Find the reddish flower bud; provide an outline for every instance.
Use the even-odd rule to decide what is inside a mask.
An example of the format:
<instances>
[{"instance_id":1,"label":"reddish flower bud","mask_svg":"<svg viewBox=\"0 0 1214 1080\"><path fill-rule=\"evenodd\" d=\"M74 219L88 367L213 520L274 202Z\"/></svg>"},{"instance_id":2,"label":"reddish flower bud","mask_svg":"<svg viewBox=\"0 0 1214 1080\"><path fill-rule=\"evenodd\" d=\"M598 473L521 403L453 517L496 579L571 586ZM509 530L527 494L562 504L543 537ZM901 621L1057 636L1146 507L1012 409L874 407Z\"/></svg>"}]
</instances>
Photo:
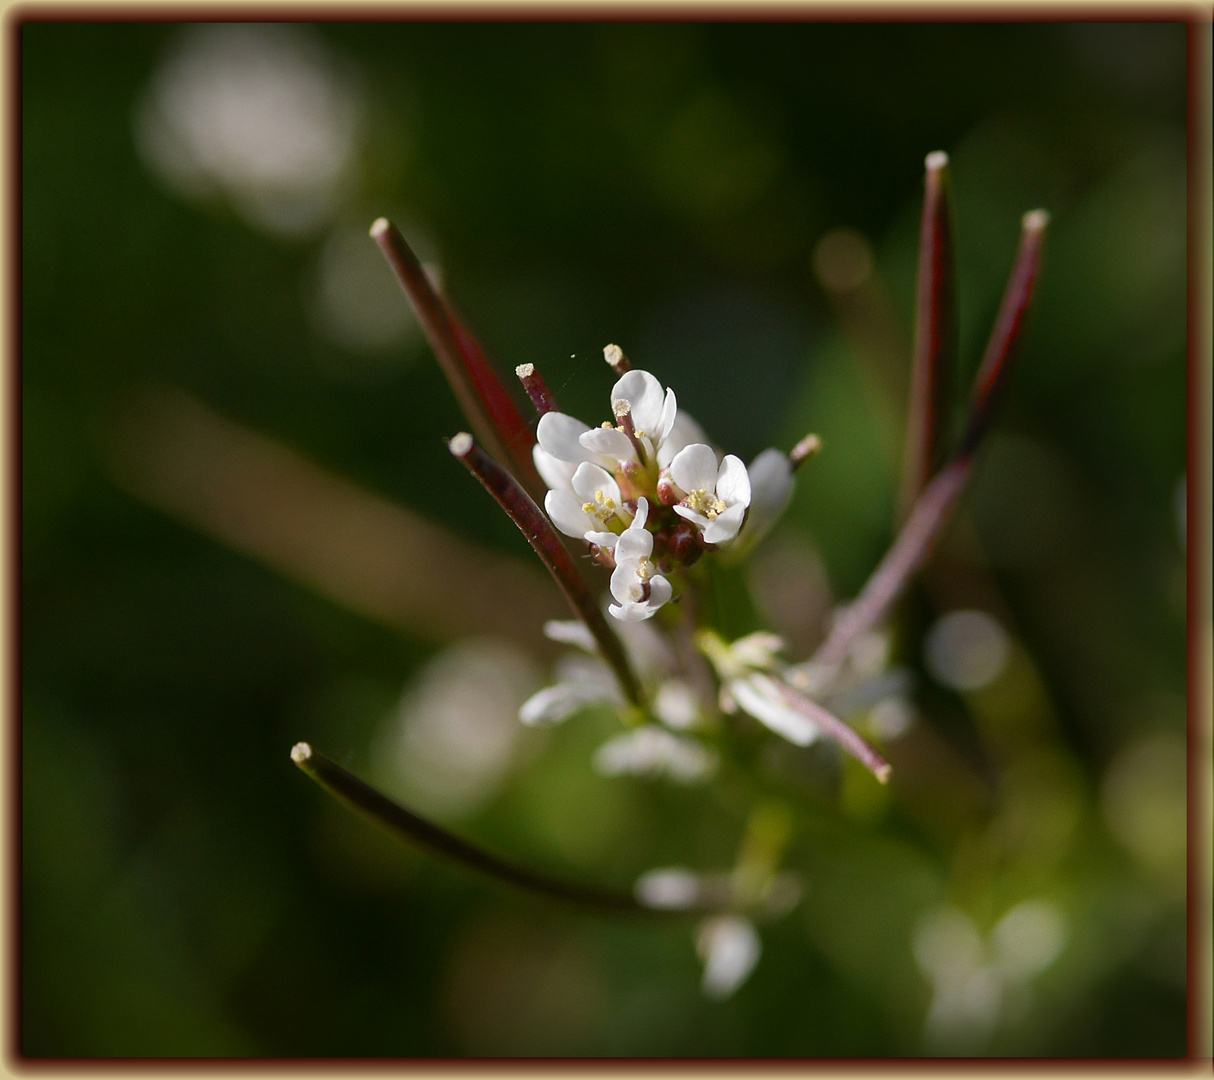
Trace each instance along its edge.
<instances>
[{"instance_id":1,"label":"reddish flower bud","mask_svg":"<svg viewBox=\"0 0 1214 1080\"><path fill-rule=\"evenodd\" d=\"M669 476L663 475L658 479L656 490L657 498L660 503L665 506L672 506L678 502L680 497L676 486Z\"/></svg>"}]
</instances>

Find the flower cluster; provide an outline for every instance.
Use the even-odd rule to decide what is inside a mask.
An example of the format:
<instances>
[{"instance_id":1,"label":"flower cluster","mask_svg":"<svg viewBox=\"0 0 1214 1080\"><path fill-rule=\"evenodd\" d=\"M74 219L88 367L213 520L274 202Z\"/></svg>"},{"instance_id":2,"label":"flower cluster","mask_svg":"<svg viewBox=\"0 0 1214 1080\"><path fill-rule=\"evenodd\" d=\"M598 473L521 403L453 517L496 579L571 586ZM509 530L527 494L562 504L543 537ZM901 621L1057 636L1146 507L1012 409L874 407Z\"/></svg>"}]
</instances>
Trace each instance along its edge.
<instances>
[{"instance_id":1,"label":"flower cluster","mask_svg":"<svg viewBox=\"0 0 1214 1080\"><path fill-rule=\"evenodd\" d=\"M612 419L595 429L558 410L544 412L539 421L533 453L535 467L549 489L543 504L554 525L566 535L587 541L596 560L612 569L610 614L626 623L650 618L675 595L670 576L678 567L690 567L707 551L753 539L745 527L752 501L763 508L759 516L765 526L782 510L792 492L792 467L787 456L771 450L760 456L763 490L755 493L750 472L738 457L714 450L697 423L677 407L676 395L647 370L625 370L611 390ZM617 369L626 362L618 346L610 345L603 352Z\"/></svg>"}]
</instances>

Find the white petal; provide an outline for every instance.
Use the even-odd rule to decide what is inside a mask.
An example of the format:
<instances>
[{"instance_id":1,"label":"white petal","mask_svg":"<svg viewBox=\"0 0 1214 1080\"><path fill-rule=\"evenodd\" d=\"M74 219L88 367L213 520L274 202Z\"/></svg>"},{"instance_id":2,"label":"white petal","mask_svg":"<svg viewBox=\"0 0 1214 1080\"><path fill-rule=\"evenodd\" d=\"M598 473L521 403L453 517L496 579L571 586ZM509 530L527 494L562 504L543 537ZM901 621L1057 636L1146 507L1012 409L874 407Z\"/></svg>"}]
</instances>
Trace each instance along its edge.
<instances>
[{"instance_id":1,"label":"white petal","mask_svg":"<svg viewBox=\"0 0 1214 1080\"><path fill-rule=\"evenodd\" d=\"M708 445L701 443L693 443L682 450L671 462L670 471L672 479L682 490L689 493L695 490L715 491L718 471L718 466L715 452Z\"/></svg>"},{"instance_id":2,"label":"white petal","mask_svg":"<svg viewBox=\"0 0 1214 1080\"><path fill-rule=\"evenodd\" d=\"M672 507L676 514L693 523L702 530L706 529L710 523L708 518L703 514L678 504Z\"/></svg>"},{"instance_id":3,"label":"white petal","mask_svg":"<svg viewBox=\"0 0 1214 1080\"><path fill-rule=\"evenodd\" d=\"M612 596L621 604L634 605L639 602L638 588L640 583L637 577L635 564L617 561L617 565L612 573L609 585Z\"/></svg>"},{"instance_id":4,"label":"white petal","mask_svg":"<svg viewBox=\"0 0 1214 1080\"><path fill-rule=\"evenodd\" d=\"M629 402L634 426L652 436L658 429L663 416L663 391L660 383L650 372L634 368L622 376L612 389L612 401L623 399Z\"/></svg>"},{"instance_id":5,"label":"white petal","mask_svg":"<svg viewBox=\"0 0 1214 1080\"><path fill-rule=\"evenodd\" d=\"M700 987L706 996L718 1000L731 996L752 972L761 954L761 941L749 920L736 916L720 916L701 923L697 933L697 949L706 965Z\"/></svg>"},{"instance_id":6,"label":"white petal","mask_svg":"<svg viewBox=\"0 0 1214 1080\"><path fill-rule=\"evenodd\" d=\"M570 481L576 466L570 462L562 461L546 451L537 442L532 449L533 460L537 470L549 489L567 490L570 488Z\"/></svg>"},{"instance_id":7,"label":"white petal","mask_svg":"<svg viewBox=\"0 0 1214 1080\"><path fill-rule=\"evenodd\" d=\"M637 508L635 516L630 528L643 529L647 522L649 506L648 500L643 496L637 499Z\"/></svg>"},{"instance_id":8,"label":"white petal","mask_svg":"<svg viewBox=\"0 0 1214 1080\"><path fill-rule=\"evenodd\" d=\"M808 745L818 736L818 728L809 718L785 705L770 692L765 676L753 675L745 678L731 680L728 685L729 692L740 707L772 730L795 744L803 746Z\"/></svg>"},{"instance_id":9,"label":"white petal","mask_svg":"<svg viewBox=\"0 0 1214 1080\"><path fill-rule=\"evenodd\" d=\"M704 779L715 771L717 764L716 754L697 740L674 734L655 725L646 725L607 741L596 753L592 764L599 773L610 776L620 775L655 776L665 774L675 780L686 782Z\"/></svg>"},{"instance_id":10,"label":"white petal","mask_svg":"<svg viewBox=\"0 0 1214 1080\"><path fill-rule=\"evenodd\" d=\"M670 430L663 440L658 453L658 463L660 468L667 468L675 456L687 446L696 443L708 443L707 437L700 425L684 410L678 410Z\"/></svg>"},{"instance_id":11,"label":"white petal","mask_svg":"<svg viewBox=\"0 0 1214 1080\"><path fill-rule=\"evenodd\" d=\"M704 542L716 544L725 543L733 539L737 534L746 512L746 507L740 503L736 503L722 512L704 528Z\"/></svg>"},{"instance_id":12,"label":"white petal","mask_svg":"<svg viewBox=\"0 0 1214 1080\"><path fill-rule=\"evenodd\" d=\"M537 428L537 440L544 451L561 461L575 463L590 460L591 456L578 440L580 435L588 430L588 426L570 415L557 412L548 412L540 418Z\"/></svg>"},{"instance_id":13,"label":"white petal","mask_svg":"<svg viewBox=\"0 0 1214 1080\"><path fill-rule=\"evenodd\" d=\"M751 497L751 483L745 466L739 458L734 455L726 455L722 461L717 475L715 488L717 496L728 505L740 504L744 507L749 505Z\"/></svg>"},{"instance_id":14,"label":"white petal","mask_svg":"<svg viewBox=\"0 0 1214 1080\"><path fill-rule=\"evenodd\" d=\"M621 507L622 500L618 485L613 477L604 468L589 462L579 464L572 477L571 484L574 493L585 502L596 502L596 492L601 491L605 497L614 501L616 507Z\"/></svg>"},{"instance_id":15,"label":"white petal","mask_svg":"<svg viewBox=\"0 0 1214 1080\"><path fill-rule=\"evenodd\" d=\"M618 540L617 534L606 532L589 531L585 533L583 538L588 542L610 551L614 551Z\"/></svg>"},{"instance_id":16,"label":"white petal","mask_svg":"<svg viewBox=\"0 0 1214 1080\"><path fill-rule=\"evenodd\" d=\"M677 402L673 389L667 388L663 405L660 421L656 432L651 432L658 444L666 440L674 426L677 416Z\"/></svg>"},{"instance_id":17,"label":"white petal","mask_svg":"<svg viewBox=\"0 0 1214 1080\"><path fill-rule=\"evenodd\" d=\"M599 523L581 509L582 503L573 495L564 491L550 490L546 495L544 504L547 514L557 528L566 535L581 539L587 531L598 528Z\"/></svg>"},{"instance_id":18,"label":"white petal","mask_svg":"<svg viewBox=\"0 0 1214 1080\"><path fill-rule=\"evenodd\" d=\"M650 590L650 596L647 602L654 612L670 600L673 592L672 586L663 575L655 575L649 580Z\"/></svg>"},{"instance_id":19,"label":"white petal","mask_svg":"<svg viewBox=\"0 0 1214 1080\"><path fill-rule=\"evenodd\" d=\"M654 613L643 604L629 603L622 606L614 605L609 606L609 613L618 620L625 622L638 622L649 618Z\"/></svg>"},{"instance_id":20,"label":"white petal","mask_svg":"<svg viewBox=\"0 0 1214 1080\"><path fill-rule=\"evenodd\" d=\"M549 620L543 624L543 633L550 640L565 644L573 645L590 653L597 653L597 645L590 631L584 623L579 620Z\"/></svg>"},{"instance_id":21,"label":"white petal","mask_svg":"<svg viewBox=\"0 0 1214 1080\"><path fill-rule=\"evenodd\" d=\"M593 688L565 683L558 683L541 690L524 702L519 711L519 718L524 724L531 725L557 723L563 721L584 706L605 699L593 692Z\"/></svg>"},{"instance_id":22,"label":"white petal","mask_svg":"<svg viewBox=\"0 0 1214 1080\"><path fill-rule=\"evenodd\" d=\"M617 564L624 562L636 562L643 558L647 558L651 554L653 546L653 534L642 528L630 528L621 534L616 544L615 553Z\"/></svg>"},{"instance_id":23,"label":"white petal","mask_svg":"<svg viewBox=\"0 0 1214 1080\"><path fill-rule=\"evenodd\" d=\"M614 428L593 428L583 432L580 437L580 445L584 455L598 454L615 462L635 460L636 452L632 442L625 433Z\"/></svg>"}]
</instances>

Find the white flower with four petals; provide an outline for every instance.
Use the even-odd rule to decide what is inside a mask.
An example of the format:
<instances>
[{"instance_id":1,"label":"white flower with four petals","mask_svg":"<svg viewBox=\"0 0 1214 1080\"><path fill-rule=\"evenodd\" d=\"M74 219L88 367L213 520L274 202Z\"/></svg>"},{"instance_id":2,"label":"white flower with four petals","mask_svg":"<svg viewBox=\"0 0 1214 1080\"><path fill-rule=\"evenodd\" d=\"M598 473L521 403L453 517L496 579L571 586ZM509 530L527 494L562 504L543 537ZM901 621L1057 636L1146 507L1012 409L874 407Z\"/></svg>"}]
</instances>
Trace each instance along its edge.
<instances>
[{"instance_id":1,"label":"white flower with four petals","mask_svg":"<svg viewBox=\"0 0 1214 1080\"><path fill-rule=\"evenodd\" d=\"M675 512L699 527L706 543L719 544L732 540L740 529L751 499L751 485L745 465L735 455L725 455L718 466L716 454L709 445L700 443L687 446L675 456L670 465L670 477L684 495L673 508Z\"/></svg>"}]
</instances>

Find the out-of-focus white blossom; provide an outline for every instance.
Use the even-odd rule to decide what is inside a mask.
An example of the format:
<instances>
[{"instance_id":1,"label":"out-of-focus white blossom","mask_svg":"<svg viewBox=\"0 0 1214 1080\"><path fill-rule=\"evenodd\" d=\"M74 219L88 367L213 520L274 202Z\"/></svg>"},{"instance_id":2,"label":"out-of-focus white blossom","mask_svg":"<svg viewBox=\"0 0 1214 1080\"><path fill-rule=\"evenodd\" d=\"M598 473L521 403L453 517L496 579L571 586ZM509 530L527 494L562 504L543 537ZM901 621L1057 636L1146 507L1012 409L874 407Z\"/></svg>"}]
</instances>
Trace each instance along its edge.
<instances>
[{"instance_id":1,"label":"out-of-focus white blossom","mask_svg":"<svg viewBox=\"0 0 1214 1080\"><path fill-rule=\"evenodd\" d=\"M623 699L614 675L604 664L588 657L568 656L561 659L557 666L557 682L540 690L525 701L519 710L519 719L526 725L542 725L562 722L585 706L603 702L622 705Z\"/></svg>"},{"instance_id":2,"label":"out-of-focus white blossom","mask_svg":"<svg viewBox=\"0 0 1214 1080\"><path fill-rule=\"evenodd\" d=\"M309 232L333 217L353 176L363 105L356 81L335 60L321 39L301 27L248 24L215 24L188 28L154 75L135 117L136 142L147 163L170 185L190 199L223 195L250 223L278 234Z\"/></svg>"},{"instance_id":3,"label":"out-of-focus white blossom","mask_svg":"<svg viewBox=\"0 0 1214 1080\"><path fill-rule=\"evenodd\" d=\"M696 943L697 951L705 967L700 987L706 996L715 1000L723 1000L731 996L749 976L758 962L761 952L761 942L751 922L739 916L720 916L705 920L698 926Z\"/></svg>"},{"instance_id":4,"label":"out-of-focus white blossom","mask_svg":"<svg viewBox=\"0 0 1214 1080\"><path fill-rule=\"evenodd\" d=\"M599 748L593 759L594 768L603 776L618 776L625 775L651 778L664 775L671 779L686 783L705 780L715 773L718 761L716 753L693 738L677 735L659 726L649 724L613 738Z\"/></svg>"},{"instance_id":5,"label":"out-of-focus white blossom","mask_svg":"<svg viewBox=\"0 0 1214 1080\"><path fill-rule=\"evenodd\" d=\"M684 910L696 903L700 895L700 878L694 871L683 867L653 869L640 876L634 887L634 894L641 903L653 909Z\"/></svg>"},{"instance_id":6,"label":"out-of-focus white blossom","mask_svg":"<svg viewBox=\"0 0 1214 1080\"><path fill-rule=\"evenodd\" d=\"M679 679L670 679L662 682L659 686L652 705L654 714L668 727L679 730L691 729L696 726L700 718L700 705L695 693L687 683Z\"/></svg>"},{"instance_id":7,"label":"out-of-focus white blossom","mask_svg":"<svg viewBox=\"0 0 1214 1080\"><path fill-rule=\"evenodd\" d=\"M797 745L807 746L819 736L819 728L808 716L786 704L775 684L769 676L756 672L744 677L733 679L726 683L728 693L737 706L773 731Z\"/></svg>"},{"instance_id":8,"label":"out-of-focus white blossom","mask_svg":"<svg viewBox=\"0 0 1214 1080\"><path fill-rule=\"evenodd\" d=\"M767 533L780 517L791 498L795 485L792 465L787 454L774 448L769 448L758 455L747 468L751 489L749 512L738 536L728 549L729 558L736 560L748 553Z\"/></svg>"},{"instance_id":9,"label":"out-of-focus white blossom","mask_svg":"<svg viewBox=\"0 0 1214 1080\"><path fill-rule=\"evenodd\" d=\"M1063 949L1069 932L1064 914L1051 902L1038 899L1025 901L1005 913L985 940L969 917L953 907L940 908L922 917L912 944L917 963L932 984L933 996L925 1022L925 1034L930 1044L951 1052L975 1052L980 1050L998 1026L1013 1012L1012 1003L1026 1007L1030 980L1048 968Z\"/></svg>"}]
</instances>

